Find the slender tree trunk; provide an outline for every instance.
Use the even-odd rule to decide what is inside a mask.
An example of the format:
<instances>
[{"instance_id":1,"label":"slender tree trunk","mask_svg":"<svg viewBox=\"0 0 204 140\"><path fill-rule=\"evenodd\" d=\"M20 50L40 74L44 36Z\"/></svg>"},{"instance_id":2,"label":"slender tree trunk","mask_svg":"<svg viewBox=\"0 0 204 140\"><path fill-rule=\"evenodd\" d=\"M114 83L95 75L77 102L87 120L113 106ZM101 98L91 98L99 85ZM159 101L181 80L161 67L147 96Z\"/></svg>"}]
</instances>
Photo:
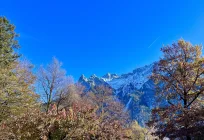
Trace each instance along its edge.
<instances>
[{"instance_id":1,"label":"slender tree trunk","mask_svg":"<svg viewBox=\"0 0 204 140\"><path fill-rule=\"evenodd\" d=\"M47 103L47 113L48 113L52 100L51 99L52 95L52 91L51 89Z\"/></svg>"},{"instance_id":2,"label":"slender tree trunk","mask_svg":"<svg viewBox=\"0 0 204 140\"><path fill-rule=\"evenodd\" d=\"M187 140L191 140L191 137L190 136L186 136Z\"/></svg>"},{"instance_id":3,"label":"slender tree trunk","mask_svg":"<svg viewBox=\"0 0 204 140\"><path fill-rule=\"evenodd\" d=\"M49 100L47 103L46 112L47 113L48 113L50 105L50 104Z\"/></svg>"},{"instance_id":4,"label":"slender tree trunk","mask_svg":"<svg viewBox=\"0 0 204 140\"><path fill-rule=\"evenodd\" d=\"M188 109L187 104L187 93L185 91L184 96L184 108L187 109ZM188 120L185 120L185 128L188 129ZM186 134L186 139L189 140L191 140L191 137L187 135ZM186 116L185 119L187 118Z\"/></svg>"}]
</instances>

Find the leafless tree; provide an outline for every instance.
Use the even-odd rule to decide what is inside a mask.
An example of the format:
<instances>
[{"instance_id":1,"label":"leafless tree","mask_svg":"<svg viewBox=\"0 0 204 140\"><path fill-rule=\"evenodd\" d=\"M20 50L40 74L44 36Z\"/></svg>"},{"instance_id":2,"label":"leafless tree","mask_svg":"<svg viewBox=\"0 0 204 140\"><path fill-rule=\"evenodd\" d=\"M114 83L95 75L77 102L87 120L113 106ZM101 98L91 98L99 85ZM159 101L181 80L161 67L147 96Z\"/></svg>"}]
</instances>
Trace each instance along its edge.
<instances>
[{"instance_id":1,"label":"leafless tree","mask_svg":"<svg viewBox=\"0 0 204 140\"><path fill-rule=\"evenodd\" d=\"M51 63L49 64L45 67L41 66L38 72L38 78L40 90L43 97L43 99L46 104L46 110L47 112L50 106L50 105L61 89L61 93L62 91L63 93L63 87L68 78L67 78L65 70L61 68L62 64L63 63L59 62L56 58L53 58Z\"/></svg>"}]
</instances>

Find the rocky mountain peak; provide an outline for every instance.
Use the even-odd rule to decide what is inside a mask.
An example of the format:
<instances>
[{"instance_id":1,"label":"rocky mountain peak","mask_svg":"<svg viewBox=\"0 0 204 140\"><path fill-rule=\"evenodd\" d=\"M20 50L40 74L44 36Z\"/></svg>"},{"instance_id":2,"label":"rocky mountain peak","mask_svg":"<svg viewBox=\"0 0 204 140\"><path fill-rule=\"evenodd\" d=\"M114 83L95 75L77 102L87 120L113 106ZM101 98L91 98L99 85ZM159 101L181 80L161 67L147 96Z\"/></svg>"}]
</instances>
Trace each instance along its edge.
<instances>
[{"instance_id":1,"label":"rocky mountain peak","mask_svg":"<svg viewBox=\"0 0 204 140\"><path fill-rule=\"evenodd\" d=\"M87 83L88 79L84 76L86 75L82 74L79 79L78 81L86 81Z\"/></svg>"},{"instance_id":2,"label":"rocky mountain peak","mask_svg":"<svg viewBox=\"0 0 204 140\"><path fill-rule=\"evenodd\" d=\"M91 75L89 79L99 78L94 74L92 75Z\"/></svg>"},{"instance_id":3,"label":"rocky mountain peak","mask_svg":"<svg viewBox=\"0 0 204 140\"><path fill-rule=\"evenodd\" d=\"M114 79L118 78L120 77L116 74L107 73L107 74L101 77L101 79L102 79L106 82L110 81Z\"/></svg>"}]
</instances>

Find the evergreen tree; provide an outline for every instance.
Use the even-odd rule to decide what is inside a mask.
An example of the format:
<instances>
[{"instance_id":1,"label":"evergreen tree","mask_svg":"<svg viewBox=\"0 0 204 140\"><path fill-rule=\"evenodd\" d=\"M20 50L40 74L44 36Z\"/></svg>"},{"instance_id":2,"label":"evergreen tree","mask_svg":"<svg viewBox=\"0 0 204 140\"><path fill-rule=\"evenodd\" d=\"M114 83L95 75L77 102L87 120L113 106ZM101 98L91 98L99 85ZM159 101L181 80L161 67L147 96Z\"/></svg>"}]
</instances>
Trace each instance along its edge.
<instances>
[{"instance_id":1,"label":"evergreen tree","mask_svg":"<svg viewBox=\"0 0 204 140\"><path fill-rule=\"evenodd\" d=\"M32 74L31 65L27 63L20 63L16 60L20 57L19 56L16 52L15 54L15 49L19 48L19 45L17 40L16 39L17 35L14 30L16 28L4 17L0 17L0 122L5 119L9 119L9 116L21 115L23 113L30 107L34 105L35 105L37 99L37 95L34 93L33 86L35 79L34 75Z\"/></svg>"},{"instance_id":2,"label":"evergreen tree","mask_svg":"<svg viewBox=\"0 0 204 140\"><path fill-rule=\"evenodd\" d=\"M5 68L13 64L19 56L17 53L14 53L14 49L20 48L17 40L15 38L19 36L15 33L15 26L9 23L9 21L4 17L0 17L0 66L1 68Z\"/></svg>"}]
</instances>

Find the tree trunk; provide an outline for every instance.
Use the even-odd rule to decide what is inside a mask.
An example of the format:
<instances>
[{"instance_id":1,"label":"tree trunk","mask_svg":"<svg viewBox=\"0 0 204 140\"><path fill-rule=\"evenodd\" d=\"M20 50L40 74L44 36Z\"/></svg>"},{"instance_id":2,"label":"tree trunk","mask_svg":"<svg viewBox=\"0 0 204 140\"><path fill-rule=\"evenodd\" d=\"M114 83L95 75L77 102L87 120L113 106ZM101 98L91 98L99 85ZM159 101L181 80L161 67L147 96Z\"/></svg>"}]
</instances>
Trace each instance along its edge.
<instances>
[{"instance_id":1,"label":"tree trunk","mask_svg":"<svg viewBox=\"0 0 204 140\"><path fill-rule=\"evenodd\" d=\"M188 109L187 106L187 94L188 93L184 92L184 108L187 109ZM183 121L185 121L185 127L187 130L189 125L188 122L187 117L184 118L187 118ZM187 135L186 138L186 140L191 140L191 137Z\"/></svg>"},{"instance_id":2,"label":"tree trunk","mask_svg":"<svg viewBox=\"0 0 204 140\"><path fill-rule=\"evenodd\" d=\"M187 140L191 140L191 137L190 136L186 136Z\"/></svg>"}]
</instances>

